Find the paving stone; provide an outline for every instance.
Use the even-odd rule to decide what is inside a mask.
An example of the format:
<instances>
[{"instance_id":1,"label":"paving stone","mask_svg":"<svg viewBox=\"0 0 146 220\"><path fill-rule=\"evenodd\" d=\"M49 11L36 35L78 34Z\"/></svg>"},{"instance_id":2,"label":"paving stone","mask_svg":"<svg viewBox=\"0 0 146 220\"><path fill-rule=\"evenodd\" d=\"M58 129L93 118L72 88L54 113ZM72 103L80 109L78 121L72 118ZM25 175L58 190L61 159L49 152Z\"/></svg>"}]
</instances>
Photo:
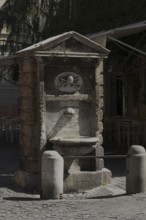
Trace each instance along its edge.
<instances>
[{"instance_id":1,"label":"paving stone","mask_svg":"<svg viewBox=\"0 0 146 220\"><path fill-rule=\"evenodd\" d=\"M98 187L94 189L78 194L65 194L62 200L40 200L40 196L37 194L26 192L24 191L14 183L12 179L13 173L17 167L17 162L14 163L9 174L9 169L10 165L5 167L6 160L0 161L0 174L8 173L8 178L6 179L5 176L0 175L0 220L35 220L45 219L54 220L62 219L64 220L87 219L98 220L116 220L114 219L123 220L146 220L146 193L141 193L133 195L125 195L125 176L120 171L119 173L115 172L118 175L113 178L112 183L105 186ZM8 153L12 155L12 151ZM13 156L18 156L13 153ZM11 180L8 182L7 184L7 180ZM6 153L6 148L4 151ZM115 167L115 164L112 166Z\"/></svg>"}]
</instances>

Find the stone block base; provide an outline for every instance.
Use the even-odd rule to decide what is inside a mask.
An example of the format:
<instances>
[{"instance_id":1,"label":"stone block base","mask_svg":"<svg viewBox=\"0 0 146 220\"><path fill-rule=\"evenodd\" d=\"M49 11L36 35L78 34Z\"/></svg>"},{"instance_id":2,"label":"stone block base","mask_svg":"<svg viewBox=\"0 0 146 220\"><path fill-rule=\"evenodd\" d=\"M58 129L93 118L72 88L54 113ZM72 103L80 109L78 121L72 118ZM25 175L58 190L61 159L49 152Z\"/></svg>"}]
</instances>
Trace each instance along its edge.
<instances>
[{"instance_id":1,"label":"stone block base","mask_svg":"<svg viewBox=\"0 0 146 220\"><path fill-rule=\"evenodd\" d=\"M110 183L111 181L111 175L112 177L111 171L105 168L102 169L98 171L86 172L88 171L82 172L76 172L67 174L64 178L64 193L70 193L74 192L78 193L95 188L98 186L104 185Z\"/></svg>"},{"instance_id":2,"label":"stone block base","mask_svg":"<svg viewBox=\"0 0 146 220\"><path fill-rule=\"evenodd\" d=\"M21 170L17 170L19 171L16 171L14 178L15 182L21 187L31 191L37 190L38 186L38 175L26 172L27 171Z\"/></svg>"},{"instance_id":3,"label":"stone block base","mask_svg":"<svg viewBox=\"0 0 146 220\"><path fill-rule=\"evenodd\" d=\"M103 185L105 185L111 182L111 178L112 176L111 171L105 168L102 169L98 171L81 171L67 174L64 178L64 185L63 189L64 193L77 193L84 192L87 190L89 190L97 187ZM18 170L15 174L14 178L16 183L21 187L31 191L38 191L38 175L34 174L31 174L23 170Z\"/></svg>"}]
</instances>

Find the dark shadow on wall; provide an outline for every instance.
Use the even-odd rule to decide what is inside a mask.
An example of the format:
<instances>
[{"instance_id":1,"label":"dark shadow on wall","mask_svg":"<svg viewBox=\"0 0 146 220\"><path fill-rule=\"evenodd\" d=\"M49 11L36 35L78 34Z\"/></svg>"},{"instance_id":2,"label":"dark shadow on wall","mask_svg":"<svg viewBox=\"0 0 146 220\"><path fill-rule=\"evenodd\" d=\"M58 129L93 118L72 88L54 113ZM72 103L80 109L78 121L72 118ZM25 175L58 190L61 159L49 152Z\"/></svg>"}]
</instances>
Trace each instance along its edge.
<instances>
[{"instance_id":1,"label":"dark shadow on wall","mask_svg":"<svg viewBox=\"0 0 146 220\"><path fill-rule=\"evenodd\" d=\"M14 175L17 170L21 168L19 168L20 164L20 149L18 144L4 143L0 142L0 188L3 187L10 189L17 192L18 191L23 191L22 188L21 188L15 183L14 179Z\"/></svg>"}]
</instances>

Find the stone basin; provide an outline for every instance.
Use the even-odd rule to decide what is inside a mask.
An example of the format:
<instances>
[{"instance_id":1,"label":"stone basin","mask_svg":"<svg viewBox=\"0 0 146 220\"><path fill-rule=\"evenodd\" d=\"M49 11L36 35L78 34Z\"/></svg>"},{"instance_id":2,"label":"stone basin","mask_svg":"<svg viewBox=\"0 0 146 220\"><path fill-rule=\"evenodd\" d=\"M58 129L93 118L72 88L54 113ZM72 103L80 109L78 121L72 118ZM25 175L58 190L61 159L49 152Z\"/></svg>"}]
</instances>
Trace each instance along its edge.
<instances>
[{"instance_id":1,"label":"stone basin","mask_svg":"<svg viewBox=\"0 0 146 220\"><path fill-rule=\"evenodd\" d=\"M99 140L97 137L92 137L83 136L79 137L52 137L50 140L50 141L53 145L53 149L57 151L62 155L67 155L72 156L70 155L76 156L81 155L85 155L93 151L97 146L97 144Z\"/></svg>"}]
</instances>

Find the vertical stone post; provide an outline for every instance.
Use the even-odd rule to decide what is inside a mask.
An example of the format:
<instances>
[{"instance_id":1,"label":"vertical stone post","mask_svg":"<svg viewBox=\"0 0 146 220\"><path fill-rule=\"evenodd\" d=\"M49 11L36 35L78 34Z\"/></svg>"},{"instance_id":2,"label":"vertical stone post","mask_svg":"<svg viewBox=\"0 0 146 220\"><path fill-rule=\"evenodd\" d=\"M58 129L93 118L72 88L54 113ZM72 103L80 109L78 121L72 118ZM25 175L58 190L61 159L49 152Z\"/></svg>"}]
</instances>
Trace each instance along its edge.
<instances>
[{"instance_id":1,"label":"vertical stone post","mask_svg":"<svg viewBox=\"0 0 146 220\"><path fill-rule=\"evenodd\" d=\"M47 139L46 134L46 128L45 111L46 107L45 104L46 106L45 99L45 90L44 73L45 75L44 70L44 64L41 58L37 58L38 70L37 69L38 74L39 88L38 92L39 96L39 115L40 131L40 142L39 151L43 150L43 149L45 145L47 140L45 139Z\"/></svg>"},{"instance_id":2,"label":"vertical stone post","mask_svg":"<svg viewBox=\"0 0 146 220\"><path fill-rule=\"evenodd\" d=\"M45 199L58 199L62 196L63 192L63 180L64 166L64 162L62 157L55 151L44 151L43 155L42 153L41 166L41 197Z\"/></svg>"},{"instance_id":3,"label":"vertical stone post","mask_svg":"<svg viewBox=\"0 0 146 220\"><path fill-rule=\"evenodd\" d=\"M102 156L104 155L104 151L102 146L103 142L103 138L102 134L103 130L103 121L102 123L103 117L103 60L101 59L99 59L98 64L95 71L95 105L96 113L95 111L96 121L96 135L99 139L99 145L97 146L96 153L97 156ZM96 169L99 170L103 168L104 167L104 163L103 159L96 159Z\"/></svg>"},{"instance_id":4,"label":"vertical stone post","mask_svg":"<svg viewBox=\"0 0 146 220\"><path fill-rule=\"evenodd\" d=\"M44 150L44 147L47 141L46 134L46 126L45 121L46 123L45 116L45 104L46 106L45 100L45 96L44 79L44 64L42 58L38 57L37 58L37 75L38 85L38 89L37 93L39 94L38 105L38 115L39 131L40 132L39 135L38 153L38 191L42 190L41 189L41 160L42 154Z\"/></svg>"},{"instance_id":5,"label":"vertical stone post","mask_svg":"<svg viewBox=\"0 0 146 220\"><path fill-rule=\"evenodd\" d=\"M129 194L133 194L137 193L144 192L146 191L146 153L145 149L141 146L137 145L132 145L134 146L131 146L128 152L126 163L126 193Z\"/></svg>"},{"instance_id":6,"label":"vertical stone post","mask_svg":"<svg viewBox=\"0 0 146 220\"><path fill-rule=\"evenodd\" d=\"M39 137L38 133L39 131L39 127L37 119L38 112L37 99L38 93L36 92L37 90L38 84L36 74L36 60L29 55L28 55L21 57L22 56L19 57L20 73L20 95L21 99L20 102L20 117L21 121L20 128L20 133L21 163L21 169L16 172L15 175L15 181L21 186L27 188L31 190L36 190L37 188L38 176L38 141Z\"/></svg>"}]
</instances>

